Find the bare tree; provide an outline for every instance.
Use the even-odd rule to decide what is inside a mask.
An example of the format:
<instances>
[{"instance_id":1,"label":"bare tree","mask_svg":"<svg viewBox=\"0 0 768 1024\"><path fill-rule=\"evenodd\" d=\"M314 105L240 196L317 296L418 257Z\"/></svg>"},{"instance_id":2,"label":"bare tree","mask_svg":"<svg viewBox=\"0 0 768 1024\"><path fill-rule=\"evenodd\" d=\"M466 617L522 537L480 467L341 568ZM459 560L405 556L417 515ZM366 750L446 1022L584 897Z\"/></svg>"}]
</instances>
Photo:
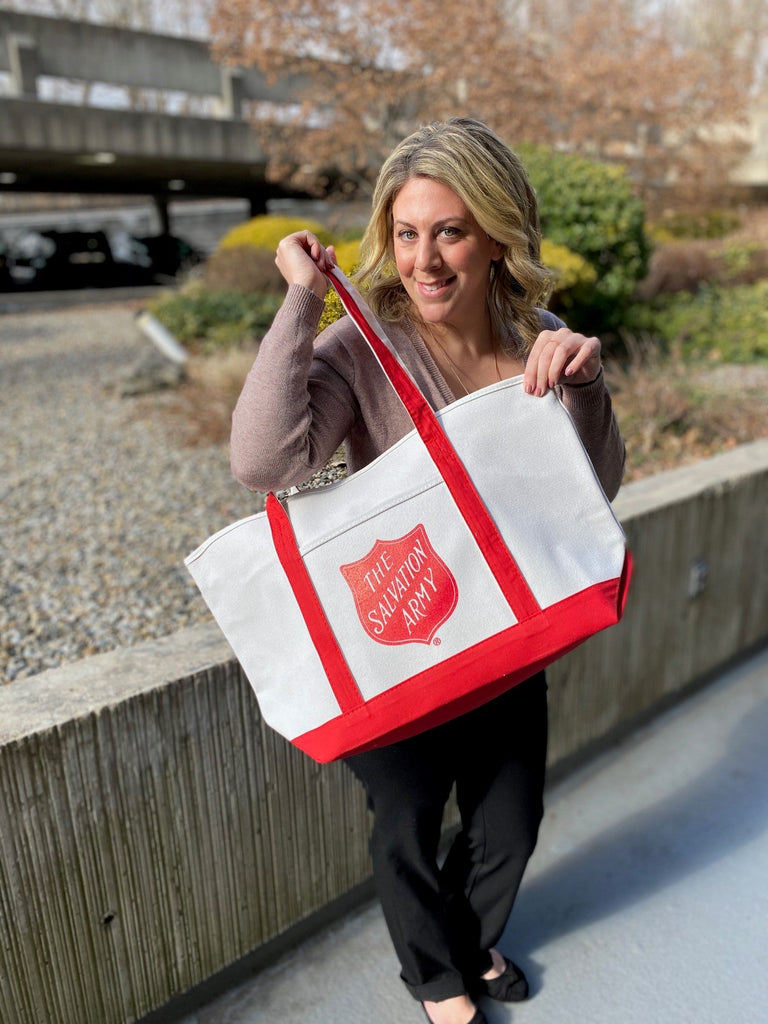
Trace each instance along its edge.
<instances>
[{"instance_id":1,"label":"bare tree","mask_svg":"<svg viewBox=\"0 0 768 1024\"><path fill-rule=\"evenodd\" d=\"M707 48L672 31L670 19L645 17L646 6L633 0L511 0L443 0L439 7L424 0L415 0L406 8L392 0L329 0L320 6L309 0L216 0L211 25L215 54L233 64L256 65L273 78L304 71L311 82L289 114L259 110L256 125L274 159L274 174L327 189L331 167L349 184L364 185L397 138L418 123L453 114L470 114L484 119L511 141L540 141L626 163L644 189L685 185L700 190L705 183L719 181L739 152L736 137L715 127L739 121L744 111L750 75L726 37L717 48ZM748 4L754 0L719 0L723 3Z\"/></svg>"},{"instance_id":2,"label":"bare tree","mask_svg":"<svg viewBox=\"0 0 768 1024\"><path fill-rule=\"evenodd\" d=\"M768 74L768 4L763 0L716 0L705 5L698 0L667 0L662 10L671 32L687 43L707 51L720 50L725 46L744 67L751 81L753 94L765 87Z\"/></svg>"},{"instance_id":3,"label":"bare tree","mask_svg":"<svg viewBox=\"0 0 768 1024\"><path fill-rule=\"evenodd\" d=\"M555 110L561 111L561 131L570 146L606 159L620 160L630 166L636 181L648 195L657 189L683 197L721 188L730 167L741 154L743 144L734 127L744 122L750 76L733 51L726 45L711 46L685 45L671 34L665 21L633 21L615 0L594 0L587 11L573 20L566 35L552 41L551 60L557 66Z\"/></svg>"}]
</instances>

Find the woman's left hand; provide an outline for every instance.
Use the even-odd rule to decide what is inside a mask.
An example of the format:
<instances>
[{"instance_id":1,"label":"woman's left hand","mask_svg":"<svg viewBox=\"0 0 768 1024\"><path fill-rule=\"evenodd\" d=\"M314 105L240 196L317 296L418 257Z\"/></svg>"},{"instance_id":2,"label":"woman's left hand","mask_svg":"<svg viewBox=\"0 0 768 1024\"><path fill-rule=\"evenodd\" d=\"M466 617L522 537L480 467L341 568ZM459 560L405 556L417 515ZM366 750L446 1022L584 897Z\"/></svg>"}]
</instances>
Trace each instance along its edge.
<instances>
[{"instance_id":1,"label":"woman's left hand","mask_svg":"<svg viewBox=\"0 0 768 1024\"><path fill-rule=\"evenodd\" d=\"M599 374L601 365L601 343L597 337L588 338L564 327L555 331L547 330L540 333L527 359L524 374L524 390L529 394L541 396L557 384L579 384L592 382Z\"/></svg>"}]
</instances>

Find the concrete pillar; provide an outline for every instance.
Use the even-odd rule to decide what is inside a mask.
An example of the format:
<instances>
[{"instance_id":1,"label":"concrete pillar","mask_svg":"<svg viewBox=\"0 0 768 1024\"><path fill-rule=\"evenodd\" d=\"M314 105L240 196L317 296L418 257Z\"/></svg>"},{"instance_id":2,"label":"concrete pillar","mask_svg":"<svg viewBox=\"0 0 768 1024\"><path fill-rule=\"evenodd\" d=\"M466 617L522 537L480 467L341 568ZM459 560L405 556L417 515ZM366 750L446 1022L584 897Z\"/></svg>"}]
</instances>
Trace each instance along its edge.
<instances>
[{"instance_id":1,"label":"concrete pillar","mask_svg":"<svg viewBox=\"0 0 768 1024\"><path fill-rule=\"evenodd\" d=\"M242 105L244 97L244 89L243 72L241 68L233 67L221 67L221 74L221 115L223 119L236 120L242 120Z\"/></svg>"},{"instance_id":2,"label":"concrete pillar","mask_svg":"<svg viewBox=\"0 0 768 1024\"><path fill-rule=\"evenodd\" d=\"M36 43L33 37L27 35L11 34L8 37L8 51L11 81L11 94L16 96L29 97L37 97L37 81L39 73L39 57Z\"/></svg>"},{"instance_id":3,"label":"concrete pillar","mask_svg":"<svg viewBox=\"0 0 768 1024\"><path fill-rule=\"evenodd\" d=\"M166 235L171 234L170 216L169 211L168 198L163 195L155 195L153 198L160 226L160 233Z\"/></svg>"}]
</instances>

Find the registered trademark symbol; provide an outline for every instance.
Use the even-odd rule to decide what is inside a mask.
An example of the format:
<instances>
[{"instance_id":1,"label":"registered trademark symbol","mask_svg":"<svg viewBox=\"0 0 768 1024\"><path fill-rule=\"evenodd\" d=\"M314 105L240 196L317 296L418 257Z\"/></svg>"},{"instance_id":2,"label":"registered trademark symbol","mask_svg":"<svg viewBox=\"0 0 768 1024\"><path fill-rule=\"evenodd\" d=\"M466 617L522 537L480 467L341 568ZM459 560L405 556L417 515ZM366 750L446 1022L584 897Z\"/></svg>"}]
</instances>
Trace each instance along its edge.
<instances>
[{"instance_id":1,"label":"registered trademark symbol","mask_svg":"<svg viewBox=\"0 0 768 1024\"><path fill-rule=\"evenodd\" d=\"M441 640L438 636L433 639L433 645L438 646L441 644Z\"/></svg>"}]
</instances>

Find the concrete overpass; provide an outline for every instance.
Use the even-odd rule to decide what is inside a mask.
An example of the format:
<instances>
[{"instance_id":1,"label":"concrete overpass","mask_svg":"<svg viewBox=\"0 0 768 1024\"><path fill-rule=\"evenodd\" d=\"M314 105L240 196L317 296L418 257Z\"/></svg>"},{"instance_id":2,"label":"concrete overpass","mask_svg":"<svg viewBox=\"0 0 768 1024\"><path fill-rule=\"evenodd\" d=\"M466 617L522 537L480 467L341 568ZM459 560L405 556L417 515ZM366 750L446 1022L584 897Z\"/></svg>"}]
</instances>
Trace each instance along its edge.
<instances>
[{"instance_id":1,"label":"concrete overpass","mask_svg":"<svg viewBox=\"0 0 768 1024\"><path fill-rule=\"evenodd\" d=\"M10 95L0 96L0 189L17 191L153 195L162 204L172 197L246 197L254 210L263 209L267 199L289 194L265 178L266 156L244 116L244 104L252 100L286 105L293 97L300 78L268 84L258 70L216 66L204 42L118 28L0 10L0 71L10 76ZM41 99L42 76L208 98L203 104L210 116L78 105Z\"/></svg>"}]
</instances>

